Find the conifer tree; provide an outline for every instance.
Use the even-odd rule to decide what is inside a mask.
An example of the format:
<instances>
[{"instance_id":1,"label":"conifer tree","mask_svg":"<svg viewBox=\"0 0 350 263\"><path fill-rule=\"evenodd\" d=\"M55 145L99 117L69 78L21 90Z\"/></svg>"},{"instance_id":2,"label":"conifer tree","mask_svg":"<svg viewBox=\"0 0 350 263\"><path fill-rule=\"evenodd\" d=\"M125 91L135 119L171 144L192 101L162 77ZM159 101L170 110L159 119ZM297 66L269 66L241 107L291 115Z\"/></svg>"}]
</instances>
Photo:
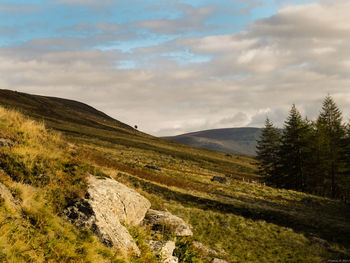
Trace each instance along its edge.
<instances>
[{"instance_id":1,"label":"conifer tree","mask_svg":"<svg viewBox=\"0 0 350 263\"><path fill-rule=\"evenodd\" d=\"M259 171L260 174L266 177L267 181L271 184L276 184L276 175L278 159L280 136L279 130L273 126L272 122L266 117L265 126L259 139L257 142L257 156Z\"/></svg>"},{"instance_id":2,"label":"conifer tree","mask_svg":"<svg viewBox=\"0 0 350 263\"><path fill-rule=\"evenodd\" d=\"M320 166L320 171L322 171L324 180L324 190L325 194L330 194L332 198L336 197L338 190L338 186L337 186L339 174L345 169L345 164L341 157L345 154L344 150L346 141L345 140L346 136L345 128L342 122L342 114L337 106L331 96L328 95L324 100L320 114L317 120L317 127L320 144L319 143Z\"/></svg>"},{"instance_id":3,"label":"conifer tree","mask_svg":"<svg viewBox=\"0 0 350 263\"><path fill-rule=\"evenodd\" d=\"M280 160L280 173L283 179L280 186L287 188L298 190L305 190L307 179L307 169L309 153L308 146L308 140L310 132L310 126L308 122L304 120L294 104L293 104L288 117L286 121L281 139L281 145L279 154Z\"/></svg>"}]
</instances>

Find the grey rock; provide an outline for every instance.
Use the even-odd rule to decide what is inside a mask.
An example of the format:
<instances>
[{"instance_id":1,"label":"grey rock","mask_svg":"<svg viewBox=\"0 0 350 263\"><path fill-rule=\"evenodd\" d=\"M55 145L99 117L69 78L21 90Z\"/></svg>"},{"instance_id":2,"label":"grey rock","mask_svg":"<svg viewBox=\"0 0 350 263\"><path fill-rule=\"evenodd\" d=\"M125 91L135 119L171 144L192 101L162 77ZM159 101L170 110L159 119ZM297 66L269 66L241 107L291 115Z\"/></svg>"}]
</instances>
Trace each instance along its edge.
<instances>
[{"instance_id":1,"label":"grey rock","mask_svg":"<svg viewBox=\"0 0 350 263\"><path fill-rule=\"evenodd\" d=\"M172 255L175 249L175 242L173 241L162 242L162 241L149 240L147 243L149 244L152 252L156 254L158 258L162 260L163 263L178 263L178 258Z\"/></svg>"},{"instance_id":2,"label":"grey rock","mask_svg":"<svg viewBox=\"0 0 350 263\"><path fill-rule=\"evenodd\" d=\"M175 242L173 241L167 241L164 245L161 250L161 256L164 263L178 263L178 258L174 256L173 257L173 252L175 248Z\"/></svg>"},{"instance_id":3,"label":"grey rock","mask_svg":"<svg viewBox=\"0 0 350 263\"><path fill-rule=\"evenodd\" d=\"M150 209L149 209L145 217L145 223L148 224L152 225L152 229L157 229L159 226L166 225L172 226L174 228L174 232L176 236L192 236L193 234L191 230L191 226L188 224L182 219L181 218L174 215L169 212Z\"/></svg>"},{"instance_id":4,"label":"grey rock","mask_svg":"<svg viewBox=\"0 0 350 263\"><path fill-rule=\"evenodd\" d=\"M207 255L216 256L219 254L213 249L209 248L203 244L199 242L195 241L193 243L194 247L201 251L203 253Z\"/></svg>"},{"instance_id":5,"label":"grey rock","mask_svg":"<svg viewBox=\"0 0 350 263\"><path fill-rule=\"evenodd\" d=\"M14 143L12 140L3 138L0 138L0 146L3 147L12 147Z\"/></svg>"},{"instance_id":6,"label":"grey rock","mask_svg":"<svg viewBox=\"0 0 350 263\"><path fill-rule=\"evenodd\" d=\"M213 258L215 259L212 259L211 263L229 263L227 261L222 259L217 258Z\"/></svg>"},{"instance_id":7,"label":"grey rock","mask_svg":"<svg viewBox=\"0 0 350 263\"><path fill-rule=\"evenodd\" d=\"M216 182L218 182L222 184L228 184L229 182L227 178L218 176L214 176L211 180L211 181Z\"/></svg>"},{"instance_id":8,"label":"grey rock","mask_svg":"<svg viewBox=\"0 0 350 263\"><path fill-rule=\"evenodd\" d=\"M156 240L148 240L145 242L149 245L152 252L157 254L158 253L160 252L164 244L164 242Z\"/></svg>"},{"instance_id":9,"label":"grey rock","mask_svg":"<svg viewBox=\"0 0 350 263\"><path fill-rule=\"evenodd\" d=\"M110 207L115 215L119 218L120 221L129 224L133 225L137 225L141 223L144 218L147 211L151 206L150 202L144 197L134 190L112 179L98 179L93 176L88 177L89 187L88 192L90 196L90 202L96 205Z\"/></svg>"},{"instance_id":10,"label":"grey rock","mask_svg":"<svg viewBox=\"0 0 350 263\"><path fill-rule=\"evenodd\" d=\"M126 251L132 251L138 255L140 255L139 249L127 230L121 223L122 222L133 225L139 224L144 218L146 212L151 205L148 200L135 191L112 179L100 179L90 176L88 179L89 184L88 191L86 198L78 201L72 206L65 209L64 214L72 223L78 227L87 227L107 246L119 248Z\"/></svg>"}]
</instances>

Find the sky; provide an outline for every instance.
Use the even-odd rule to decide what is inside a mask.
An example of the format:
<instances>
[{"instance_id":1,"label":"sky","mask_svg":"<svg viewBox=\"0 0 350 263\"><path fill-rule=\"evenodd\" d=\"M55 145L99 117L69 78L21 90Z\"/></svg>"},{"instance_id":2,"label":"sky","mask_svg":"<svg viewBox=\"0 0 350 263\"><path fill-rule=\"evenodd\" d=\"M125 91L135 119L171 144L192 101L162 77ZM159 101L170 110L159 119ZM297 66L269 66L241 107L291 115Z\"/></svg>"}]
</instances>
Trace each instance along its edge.
<instances>
[{"instance_id":1,"label":"sky","mask_svg":"<svg viewBox=\"0 0 350 263\"><path fill-rule=\"evenodd\" d=\"M0 88L77 100L88 104L129 125L137 125L141 131L157 136L173 135L206 129L240 127L263 127L267 115L277 127L282 127L293 102L305 117L312 119L317 117L324 97L329 93L342 110L346 122L350 117L350 1L338 0L127 0L0 0Z\"/></svg>"}]
</instances>

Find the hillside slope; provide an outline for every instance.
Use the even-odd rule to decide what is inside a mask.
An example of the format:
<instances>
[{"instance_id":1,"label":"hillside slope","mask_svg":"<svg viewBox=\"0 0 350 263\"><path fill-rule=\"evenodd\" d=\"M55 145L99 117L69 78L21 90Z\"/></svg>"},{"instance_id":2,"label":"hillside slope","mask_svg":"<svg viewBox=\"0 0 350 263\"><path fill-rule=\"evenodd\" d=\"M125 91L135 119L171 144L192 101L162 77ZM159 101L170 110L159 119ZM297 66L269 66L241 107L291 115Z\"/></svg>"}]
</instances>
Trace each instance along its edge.
<instances>
[{"instance_id":1,"label":"hillside slope","mask_svg":"<svg viewBox=\"0 0 350 263\"><path fill-rule=\"evenodd\" d=\"M108 125L92 126L76 123L63 114L41 115L39 110L33 113L29 109L36 106L28 104L27 95L11 97L14 104L2 93L0 102L8 108L14 108L45 122L45 126L62 131L61 135L46 130L44 125L27 120L21 125L12 125L23 117L2 110L0 117L1 131L0 136L17 142L13 149L0 148L0 166L4 174L0 176L1 182L9 187L25 204L27 199L33 200L33 206L24 214L8 214L8 209L0 206L0 220L8 220L11 224L0 225L0 258L5 259L18 254L21 248L29 254L39 251L43 256L70 255L76 260L60 262L88 262L82 258L102 258L106 262L118 262L119 252L96 245L96 240L85 233L75 232L73 226L61 220L59 213L69 202L85 195L84 175L88 172L100 176L108 176L136 190L150 201L153 209L170 211L193 225L193 238L178 239L176 254L182 262L210 262L212 257L195 248L193 241L198 241L218 252L219 257L231 262L323 262L329 259L350 257L350 208L339 201L298 192L268 187L259 182L253 158L245 156L194 148L141 133L110 120ZM151 262L145 241L149 235L146 230L135 229L133 235L144 252L140 259L127 259L133 262ZM44 237L47 230L53 237L60 250L54 251L50 239ZM92 117L90 111L83 112L83 119L93 118L99 125L100 115ZM226 178L226 185L213 180L215 177ZM63 242L66 238L72 244L67 252ZM16 228L19 223L30 226L30 233L25 231L26 227ZM47 108L53 107L50 100L46 100ZM16 262L29 262L22 258ZM29 246L35 240L34 247ZM47 183L42 185L42 179ZM12 249L11 244L17 244Z\"/></svg>"},{"instance_id":2,"label":"hillside slope","mask_svg":"<svg viewBox=\"0 0 350 263\"><path fill-rule=\"evenodd\" d=\"M254 156L256 153L256 141L259 137L261 133L261 128L255 128L247 127L245 128L233 128L217 129L207 130L183 134L181 135L163 137L169 140L185 144L196 147L212 150L220 151L229 153L244 154Z\"/></svg>"},{"instance_id":3,"label":"hillside slope","mask_svg":"<svg viewBox=\"0 0 350 263\"><path fill-rule=\"evenodd\" d=\"M18 110L38 120L44 120L46 124L54 128L59 129L63 127L65 123L71 125L75 124L80 127L84 126L101 129L119 132L134 132L133 128L108 116L102 112L97 110L90 106L83 103L71 100L53 97L49 97L29 94L8 90L0 90L0 105Z\"/></svg>"}]
</instances>

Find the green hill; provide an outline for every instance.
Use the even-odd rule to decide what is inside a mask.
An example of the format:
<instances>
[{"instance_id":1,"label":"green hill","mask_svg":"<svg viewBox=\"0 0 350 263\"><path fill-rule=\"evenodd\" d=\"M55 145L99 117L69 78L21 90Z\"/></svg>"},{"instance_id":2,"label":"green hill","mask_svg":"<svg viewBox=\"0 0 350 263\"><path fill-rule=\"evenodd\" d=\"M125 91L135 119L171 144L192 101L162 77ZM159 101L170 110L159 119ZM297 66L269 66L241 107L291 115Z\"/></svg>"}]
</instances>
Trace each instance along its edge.
<instances>
[{"instance_id":1,"label":"green hill","mask_svg":"<svg viewBox=\"0 0 350 263\"><path fill-rule=\"evenodd\" d=\"M163 137L169 140L185 144L196 147L212 150L220 151L229 153L244 154L254 156L256 153L256 142L259 137L261 133L261 128L256 128L247 127L243 128L230 128L207 130L183 134L182 135Z\"/></svg>"},{"instance_id":2,"label":"green hill","mask_svg":"<svg viewBox=\"0 0 350 263\"><path fill-rule=\"evenodd\" d=\"M60 216L63 208L86 194L86 172L98 176L108 176L136 190L150 200L154 209L170 211L192 224L194 237L177 240L177 254L182 262L211 262L210 257L193 246L193 239L217 251L219 257L231 262L324 262L330 259L350 258L350 208L339 201L298 192L268 187L263 185L256 173L255 161L252 157L196 148L151 136L137 131L82 103L61 99L38 96L4 90L0 91L0 137L14 142L14 147L0 147L0 182L10 189L14 198L23 206L22 210L11 208L11 204L0 202L0 262L157 262L144 240L153 233L142 226L131 231L143 254L139 259L101 245L88 230L77 230ZM211 180L215 177L226 177L227 185Z\"/></svg>"}]
</instances>

